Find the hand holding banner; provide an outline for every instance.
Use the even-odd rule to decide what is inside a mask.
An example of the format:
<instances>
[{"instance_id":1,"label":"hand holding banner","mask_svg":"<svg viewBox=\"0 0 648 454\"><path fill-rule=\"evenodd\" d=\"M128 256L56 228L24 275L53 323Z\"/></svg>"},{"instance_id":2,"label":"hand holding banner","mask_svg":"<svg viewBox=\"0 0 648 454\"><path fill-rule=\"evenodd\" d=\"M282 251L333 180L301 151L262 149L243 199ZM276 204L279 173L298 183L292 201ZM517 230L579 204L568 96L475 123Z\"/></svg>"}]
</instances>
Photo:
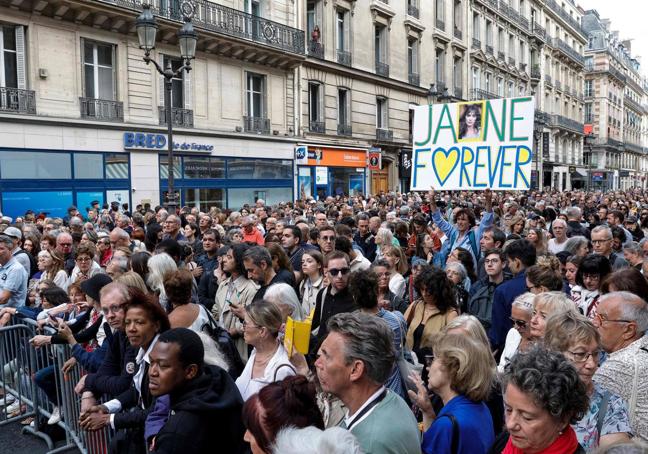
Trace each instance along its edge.
<instances>
[{"instance_id":1,"label":"hand holding banner","mask_svg":"<svg viewBox=\"0 0 648 454\"><path fill-rule=\"evenodd\" d=\"M530 97L484 100L450 104L439 104L416 107L413 132L412 182L411 191L423 191L433 187L440 190L501 189L529 189L531 172L534 111L534 99Z\"/></svg>"}]
</instances>

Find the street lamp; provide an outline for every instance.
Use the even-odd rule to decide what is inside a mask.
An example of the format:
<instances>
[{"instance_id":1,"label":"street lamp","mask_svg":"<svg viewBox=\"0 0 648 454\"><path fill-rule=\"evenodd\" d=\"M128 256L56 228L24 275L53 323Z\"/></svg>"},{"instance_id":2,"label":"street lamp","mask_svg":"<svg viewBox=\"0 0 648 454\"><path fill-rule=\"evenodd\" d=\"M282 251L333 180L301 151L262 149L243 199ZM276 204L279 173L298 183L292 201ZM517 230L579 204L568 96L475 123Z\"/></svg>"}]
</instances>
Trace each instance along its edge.
<instances>
[{"instance_id":1,"label":"street lamp","mask_svg":"<svg viewBox=\"0 0 648 454\"><path fill-rule=\"evenodd\" d=\"M168 184L167 208L170 213L175 213L178 204L174 188L174 167L173 129L171 97L172 93L172 79L180 75L184 71L190 72L191 68L191 60L195 58L198 36L193 27L191 20L194 10L194 6L190 1L184 0L180 8L183 14L184 24L177 34L181 57L183 65L174 71L170 61L167 62L166 68L162 68L150 55L151 51L155 49L156 37L158 26L157 22L151 11L151 6L143 3L143 10L136 21L136 26L139 43L139 47L144 50L143 60L148 64L152 63L158 72L165 79L164 103L167 126Z\"/></svg>"},{"instance_id":2,"label":"street lamp","mask_svg":"<svg viewBox=\"0 0 648 454\"><path fill-rule=\"evenodd\" d=\"M589 154L587 174L587 181L586 190L588 191L590 190L591 182L592 175L591 174L593 154L593 144L595 139L595 135L590 132L584 138L585 145L587 145L589 150Z\"/></svg>"},{"instance_id":3,"label":"street lamp","mask_svg":"<svg viewBox=\"0 0 648 454\"><path fill-rule=\"evenodd\" d=\"M544 126L546 125L546 121L543 112L536 110L534 117L534 130L533 130L535 146L535 156L536 178L537 190L541 190L541 186L540 183L541 179L540 156L540 140L542 136Z\"/></svg>"}]
</instances>

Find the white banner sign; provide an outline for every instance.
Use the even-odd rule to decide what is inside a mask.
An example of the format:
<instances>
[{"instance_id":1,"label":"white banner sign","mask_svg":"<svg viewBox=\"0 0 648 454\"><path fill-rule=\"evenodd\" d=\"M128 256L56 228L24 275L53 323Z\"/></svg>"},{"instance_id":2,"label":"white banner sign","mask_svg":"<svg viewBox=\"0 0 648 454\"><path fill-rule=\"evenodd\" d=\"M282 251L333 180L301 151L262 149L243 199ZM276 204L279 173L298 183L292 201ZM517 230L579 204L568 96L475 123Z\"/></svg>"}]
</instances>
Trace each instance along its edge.
<instances>
[{"instance_id":1,"label":"white banner sign","mask_svg":"<svg viewBox=\"0 0 648 454\"><path fill-rule=\"evenodd\" d=\"M495 99L416 107L413 131L413 148L411 182L411 191L427 191L432 187L438 190L505 189L529 189L531 179L534 114L534 99L530 97Z\"/></svg>"}]
</instances>

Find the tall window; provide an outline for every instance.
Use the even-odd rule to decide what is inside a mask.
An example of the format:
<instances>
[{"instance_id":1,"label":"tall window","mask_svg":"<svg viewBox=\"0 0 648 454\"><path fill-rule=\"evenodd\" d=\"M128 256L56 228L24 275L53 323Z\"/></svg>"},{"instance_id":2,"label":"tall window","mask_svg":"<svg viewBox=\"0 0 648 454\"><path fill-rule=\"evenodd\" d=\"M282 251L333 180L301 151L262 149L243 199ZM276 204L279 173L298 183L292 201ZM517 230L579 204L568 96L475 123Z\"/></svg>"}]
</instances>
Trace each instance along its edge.
<instances>
[{"instance_id":1,"label":"tall window","mask_svg":"<svg viewBox=\"0 0 648 454\"><path fill-rule=\"evenodd\" d=\"M264 118L266 114L265 106L265 102L266 80L264 75L262 75L251 73L247 73L247 80L246 94L247 104L247 113L249 117Z\"/></svg>"},{"instance_id":2,"label":"tall window","mask_svg":"<svg viewBox=\"0 0 648 454\"><path fill-rule=\"evenodd\" d=\"M486 44L490 46L494 45L493 44L492 22L487 20L486 23Z\"/></svg>"},{"instance_id":3,"label":"tall window","mask_svg":"<svg viewBox=\"0 0 648 454\"><path fill-rule=\"evenodd\" d=\"M444 49L437 48L436 52L435 67L436 81L437 87L444 85L445 79L445 53Z\"/></svg>"},{"instance_id":4,"label":"tall window","mask_svg":"<svg viewBox=\"0 0 648 454\"><path fill-rule=\"evenodd\" d=\"M418 74L418 40L413 38L409 38L407 46L408 68L408 74Z\"/></svg>"},{"instance_id":5,"label":"tall window","mask_svg":"<svg viewBox=\"0 0 648 454\"><path fill-rule=\"evenodd\" d=\"M336 31L337 49L340 51L348 51L350 47L349 38L349 28L348 11L344 10L338 10L336 14Z\"/></svg>"},{"instance_id":6,"label":"tall window","mask_svg":"<svg viewBox=\"0 0 648 454\"><path fill-rule=\"evenodd\" d=\"M375 62L386 63L387 58L386 39L386 27L377 23L375 26Z\"/></svg>"},{"instance_id":7,"label":"tall window","mask_svg":"<svg viewBox=\"0 0 648 454\"><path fill-rule=\"evenodd\" d=\"M498 31L498 51L501 52L505 52L504 46L505 46L504 30L501 28L499 28Z\"/></svg>"},{"instance_id":8,"label":"tall window","mask_svg":"<svg viewBox=\"0 0 648 454\"><path fill-rule=\"evenodd\" d=\"M319 122L323 121L321 96L322 98L322 85L318 82L309 82L309 122Z\"/></svg>"},{"instance_id":9,"label":"tall window","mask_svg":"<svg viewBox=\"0 0 648 454\"><path fill-rule=\"evenodd\" d=\"M509 47L508 51L509 53L509 57L515 59L516 53L515 39L513 35L509 35Z\"/></svg>"},{"instance_id":10,"label":"tall window","mask_svg":"<svg viewBox=\"0 0 648 454\"><path fill-rule=\"evenodd\" d=\"M349 90L345 88L338 88L338 125L347 126L351 124L350 119L350 97Z\"/></svg>"},{"instance_id":11,"label":"tall window","mask_svg":"<svg viewBox=\"0 0 648 454\"><path fill-rule=\"evenodd\" d=\"M114 65L115 55L115 47L110 44L99 43L86 40L83 41L84 59L83 65L84 69L84 93L86 97L107 100L116 100L115 77L115 69ZM180 92L182 92L182 80L180 77ZM182 96L180 96L180 101L182 100Z\"/></svg>"},{"instance_id":12,"label":"tall window","mask_svg":"<svg viewBox=\"0 0 648 454\"><path fill-rule=\"evenodd\" d=\"M503 98L504 94L503 79L501 78L497 78L497 95Z\"/></svg>"},{"instance_id":13,"label":"tall window","mask_svg":"<svg viewBox=\"0 0 648 454\"><path fill-rule=\"evenodd\" d=\"M510 97L514 97L515 95L514 87L514 83L511 81L508 82L508 87L507 96Z\"/></svg>"},{"instance_id":14,"label":"tall window","mask_svg":"<svg viewBox=\"0 0 648 454\"><path fill-rule=\"evenodd\" d=\"M311 33L317 24L316 1L312 0L308 0L306 6L306 15L307 35L307 39L310 39Z\"/></svg>"},{"instance_id":15,"label":"tall window","mask_svg":"<svg viewBox=\"0 0 648 454\"><path fill-rule=\"evenodd\" d=\"M479 40L481 39L480 32L480 19L479 15L475 13L474 15L473 13L473 36L474 38Z\"/></svg>"},{"instance_id":16,"label":"tall window","mask_svg":"<svg viewBox=\"0 0 648 454\"><path fill-rule=\"evenodd\" d=\"M462 22L462 11L461 0L454 0L453 20L454 22L453 26L454 30L460 31L463 29Z\"/></svg>"},{"instance_id":17,"label":"tall window","mask_svg":"<svg viewBox=\"0 0 648 454\"><path fill-rule=\"evenodd\" d=\"M183 71L172 79L171 105L175 108L184 108L184 79L185 71ZM164 55L163 58L163 68L166 68L170 61L171 67L174 72L183 65L182 59Z\"/></svg>"},{"instance_id":18,"label":"tall window","mask_svg":"<svg viewBox=\"0 0 648 454\"><path fill-rule=\"evenodd\" d=\"M485 82L485 90L489 93L491 93L491 77L492 77L490 73L486 73Z\"/></svg>"},{"instance_id":19,"label":"tall window","mask_svg":"<svg viewBox=\"0 0 648 454\"><path fill-rule=\"evenodd\" d=\"M24 28L21 26L0 25L0 86L12 88L25 88L24 39Z\"/></svg>"},{"instance_id":20,"label":"tall window","mask_svg":"<svg viewBox=\"0 0 648 454\"><path fill-rule=\"evenodd\" d=\"M587 103L585 104L584 105L584 117L585 123L592 123L593 121L592 109L592 105L591 103Z\"/></svg>"},{"instance_id":21,"label":"tall window","mask_svg":"<svg viewBox=\"0 0 648 454\"><path fill-rule=\"evenodd\" d=\"M455 57L453 61L453 82L455 88L462 88L463 82L463 75L462 71L463 67L463 61L461 57Z\"/></svg>"},{"instance_id":22,"label":"tall window","mask_svg":"<svg viewBox=\"0 0 648 454\"><path fill-rule=\"evenodd\" d=\"M260 1L258 0L245 0L245 12L256 16L260 16Z\"/></svg>"},{"instance_id":23,"label":"tall window","mask_svg":"<svg viewBox=\"0 0 648 454\"><path fill-rule=\"evenodd\" d=\"M386 98L380 97L376 97L376 128L381 129L388 129L388 102Z\"/></svg>"},{"instance_id":24,"label":"tall window","mask_svg":"<svg viewBox=\"0 0 648 454\"><path fill-rule=\"evenodd\" d=\"M587 97L589 97L593 96L593 81L591 80L585 80L585 91L584 95Z\"/></svg>"},{"instance_id":25,"label":"tall window","mask_svg":"<svg viewBox=\"0 0 648 454\"><path fill-rule=\"evenodd\" d=\"M472 71L472 88L475 89L480 89L481 86L480 81L480 73L479 68L473 66Z\"/></svg>"},{"instance_id":26,"label":"tall window","mask_svg":"<svg viewBox=\"0 0 648 454\"><path fill-rule=\"evenodd\" d=\"M436 0L435 5L436 9L436 13L437 27L442 28L443 28L442 24L444 23L445 18L445 14L444 1L446 0Z\"/></svg>"}]
</instances>

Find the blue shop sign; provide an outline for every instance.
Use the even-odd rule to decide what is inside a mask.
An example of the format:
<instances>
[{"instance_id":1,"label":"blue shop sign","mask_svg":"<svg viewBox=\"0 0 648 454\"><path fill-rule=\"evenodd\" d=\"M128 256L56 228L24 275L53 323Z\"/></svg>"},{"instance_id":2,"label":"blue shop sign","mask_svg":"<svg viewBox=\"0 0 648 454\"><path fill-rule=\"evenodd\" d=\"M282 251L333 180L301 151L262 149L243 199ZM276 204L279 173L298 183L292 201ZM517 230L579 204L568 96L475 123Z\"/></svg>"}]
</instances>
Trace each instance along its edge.
<instances>
[{"instance_id":1,"label":"blue shop sign","mask_svg":"<svg viewBox=\"0 0 648 454\"><path fill-rule=\"evenodd\" d=\"M165 134L146 133L134 132L125 132L123 136L124 150L150 150L154 151L159 150L166 150L167 146L167 138ZM213 151L214 147L213 145L193 142L174 142L174 150L201 152L209 152Z\"/></svg>"}]
</instances>

